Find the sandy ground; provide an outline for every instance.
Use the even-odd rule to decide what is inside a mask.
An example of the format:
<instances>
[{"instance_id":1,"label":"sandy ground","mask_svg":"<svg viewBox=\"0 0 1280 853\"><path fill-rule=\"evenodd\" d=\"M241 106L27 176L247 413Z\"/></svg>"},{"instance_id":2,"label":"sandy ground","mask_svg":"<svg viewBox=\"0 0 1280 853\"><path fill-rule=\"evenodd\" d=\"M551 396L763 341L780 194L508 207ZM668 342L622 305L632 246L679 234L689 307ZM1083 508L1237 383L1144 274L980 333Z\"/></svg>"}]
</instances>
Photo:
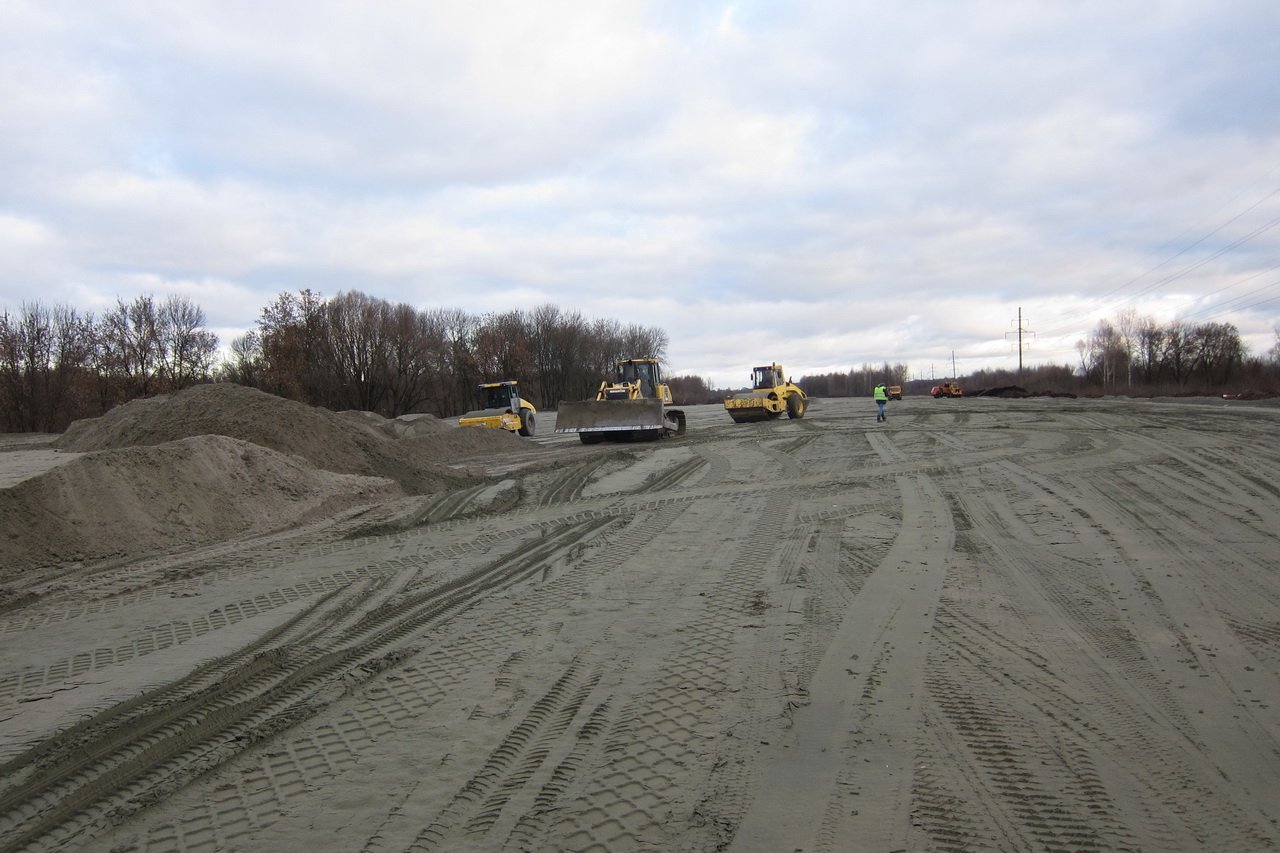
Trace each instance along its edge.
<instances>
[{"instance_id":1,"label":"sandy ground","mask_svg":"<svg viewBox=\"0 0 1280 853\"><path fill-rule=\"evenodd\" d=\"M1280 408L1218 401L905 399L877 426L871 401L816 400L802 420L735 425L719 406L691 407L687 436L650 444L583 446L542 415L534 440L460 450L444 423L414 458L377 444L378 463L323 471L324 447L306 458L238 436L215 440L156 433L161 449L97 439L102 451L55 450L48 436L0 441L6 595L0 625L0 849L426 851L1262 850L1280 843ZM78 493L77 507L124 531L103 554L86 535L74 560L46 557L78 518L64 504ZM100 508L95 475L131 506L116 519ZM185 517L169 510L210 490L227 497ZM412 476L395 477L395 461L434 455ZM20 548L17 510L43 533Z\"/></svg>"}]
</instances>

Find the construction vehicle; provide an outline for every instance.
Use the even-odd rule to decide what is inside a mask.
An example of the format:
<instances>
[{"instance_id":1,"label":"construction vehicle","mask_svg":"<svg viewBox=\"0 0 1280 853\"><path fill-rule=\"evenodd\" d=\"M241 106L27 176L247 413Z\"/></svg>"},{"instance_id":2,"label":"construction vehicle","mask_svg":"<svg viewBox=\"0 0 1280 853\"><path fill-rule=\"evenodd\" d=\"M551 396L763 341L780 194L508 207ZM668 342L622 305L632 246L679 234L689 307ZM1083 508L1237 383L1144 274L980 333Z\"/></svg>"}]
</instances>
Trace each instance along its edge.
<instances>
[{"instance_id":1,"label":"construction vehicle","mask_svg":"<svg viewBox=\"0 0 1280 853\"><path fill-rule=\"evenodd\" d=\"M576 433L584 444L593 444L607 440L620 441L652 440L667 435L679 435L685 432L685 415L683 411L670 408L673 401L669 386L663 383L658 359L650 357L621 359L616 363L614 378L602 381L594 399L582 401L561 401L557 408L556 433Z\"/></svg>"},{"instance_id":2,"label":"construction vehicle","mask_svg":"<svg viewBox=\"0 0 1280 853\"><path fill-rule=\"evenodd\" d=\"M465 427L481 427L503 429L527 437L534 436L536 410L533 405L519 396L517 380L509 380L500 382L484 383L477 386L480 409L467 412L459 418L459 425Z\"/></svg>"},{"instance_id":3,"label":"construction vehicle","mask_svg":"<svg viewBox=\"0 0 1280 853\"><path fill-rule=\"evenodd\" d=\"M778 417L785 412L790 419L802 418L807 406L807 398L802 389L785 378L783 367L777 363L753 368L751 380L751 389L746 392L731 393L724 401L725 409L736 423L743 423L770 420Z\"/></svg>"},{"instance_id":4,"label":"construction vehicle","mask_svg":"<svg viewBox=\"0 0 1280 853\"><path fill-rule=\"evenodd\" d=\"M887 395L889 400L902 400L902 389L900 385L890 385L887 389Z\"/></svg>"},{"instance_id":5,"label":"construction vehicle","mask_svg":"<svg viewBox=\"0 0 1280 853\"><path fill-rule=\"evenodd\" d=\"M934 386L931 390L931 395L935 398L942 398L946 397L953 398L959 398L964 395L959 384L953 381L947 381L940 385Z\"/></svg>"}]
</instances>

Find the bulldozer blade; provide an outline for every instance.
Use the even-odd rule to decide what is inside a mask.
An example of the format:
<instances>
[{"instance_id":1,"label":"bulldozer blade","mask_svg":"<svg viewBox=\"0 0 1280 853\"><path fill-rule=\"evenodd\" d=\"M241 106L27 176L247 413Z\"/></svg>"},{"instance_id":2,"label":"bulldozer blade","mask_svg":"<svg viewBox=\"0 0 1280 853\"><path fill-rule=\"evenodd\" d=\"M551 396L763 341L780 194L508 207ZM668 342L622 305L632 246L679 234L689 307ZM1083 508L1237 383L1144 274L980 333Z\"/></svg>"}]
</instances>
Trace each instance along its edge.
<instances>
[{"instance_id":1,"label":"bulldozer blade","mask_svg":"<svg viewBox=\"0 0 1280 853\"><path fill-rule=\"evenodd\" d=\"M661 431L666 429L662 400L654 399L621 400L561 401L558 406L555 433L564 433L641 431L652 430Z\"/></svg>"}]
</instances>

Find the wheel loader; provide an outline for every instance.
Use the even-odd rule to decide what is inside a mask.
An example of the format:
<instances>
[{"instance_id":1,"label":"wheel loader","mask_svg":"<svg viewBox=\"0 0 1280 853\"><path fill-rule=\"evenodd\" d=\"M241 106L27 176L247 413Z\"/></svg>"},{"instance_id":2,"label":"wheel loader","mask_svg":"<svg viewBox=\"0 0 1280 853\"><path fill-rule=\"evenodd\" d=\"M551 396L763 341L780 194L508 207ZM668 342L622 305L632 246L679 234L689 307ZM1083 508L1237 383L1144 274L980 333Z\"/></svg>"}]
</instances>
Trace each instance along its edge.
<instances>
[{"instance_id":1,"label":"wheel loader","mask_svg":"<svg viewBox=\"0 0 1280 853\"><path fill-rule=\"evenodd\" d=\"M658 359L650 357L621 359L615 364L615 377L602 381L594 400L558 402L555 433L576 433L584 444L592 444L608 440L617 441L653 440L666 435L679 435L685 432L685 415L683 411L671 408L672 398L669 386L663 383Z\"/></svg>"},{"instance_id":2,"label":"wheel loader","mask_svg":"<svg viewBox=\"0 0 1280 853\"><path fill-rule=\"evenodd\" d=\"M459 425L465 427L481 427L503 429L527 437L534 436L536 411L533 405L519 396L517 380L508 380L499 382L483 383L477 386L480 409L467 412L459 418Z\"/></svg>"},{"instance_id":3,"label":"wheel loader","mask_svg":"<svg viewBox=\"0 0 1280 853\"><path fill-rule=\"evenodd\" d=\"M751 382L751 391L731 393L724 401L725 409L736 423L743 423L770 420L778 417L785 412L792 419L803 417L807 404L807 399L803 390L785 378L783 367L777 363L753 368Z\"/></svg>"}]
</instances>

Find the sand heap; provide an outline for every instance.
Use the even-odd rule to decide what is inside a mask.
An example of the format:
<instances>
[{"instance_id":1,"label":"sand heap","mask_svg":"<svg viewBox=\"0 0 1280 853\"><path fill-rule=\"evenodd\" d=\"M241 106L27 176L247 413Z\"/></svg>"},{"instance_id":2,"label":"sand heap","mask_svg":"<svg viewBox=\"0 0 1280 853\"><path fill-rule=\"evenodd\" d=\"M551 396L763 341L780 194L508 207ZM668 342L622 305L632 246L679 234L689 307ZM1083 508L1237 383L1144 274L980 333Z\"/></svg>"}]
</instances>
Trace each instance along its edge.
<instances>
[{"instance_id":1,"label":"sand heap","mask_svg":"<svg viewBox=\"0 0 1280 853\"><path fill-rule=\"evenodd\" d=\"M502 431L463 429L424 414L393 420L365 413L333 413L232 384L213 384L122 405L102 417L76 422L54 443L59 449L87 454L7 489L0 489L0 582L36 566L137 556L280 529L356 505L408 494L428 493L474 483L476 476L456 466L467 458L537 450L521 440Z\"/></svg>"},{"instance_id":2,"label":"sand heap","mask_svg":"<svg viewBox=\"0 0 1280 853\"><path fill-rule=\"evenodd\" d=\"M357 505L401 496L404 492L392 480L323 471L298 458L226 436L208 435L158 445L93 452L0 492L0 517L4 518L0 543L0 581L36 566L140 556L284 528Z\"/></svg>"},{"instance_id":3,"label":"sand heap","mask_svg":"<svg viewBox=\"0 0 1280 853\"><path fill-rule=\"evenodd\" d=\"M336 472L395 479L408 493L429 493L467 481L467 476L448 464L459 458L484 452L510 452L524 448L518 438L495 430L460 430L429 415L408 416L394 421L366 413L335 413L227 382L193 387L175 394L137 400L116 408L99 418L77 421L54 443L57 448L81 452L150 445L206 434L224 435L303 458L317 467Z\"/></svg>"}]
</instances>

